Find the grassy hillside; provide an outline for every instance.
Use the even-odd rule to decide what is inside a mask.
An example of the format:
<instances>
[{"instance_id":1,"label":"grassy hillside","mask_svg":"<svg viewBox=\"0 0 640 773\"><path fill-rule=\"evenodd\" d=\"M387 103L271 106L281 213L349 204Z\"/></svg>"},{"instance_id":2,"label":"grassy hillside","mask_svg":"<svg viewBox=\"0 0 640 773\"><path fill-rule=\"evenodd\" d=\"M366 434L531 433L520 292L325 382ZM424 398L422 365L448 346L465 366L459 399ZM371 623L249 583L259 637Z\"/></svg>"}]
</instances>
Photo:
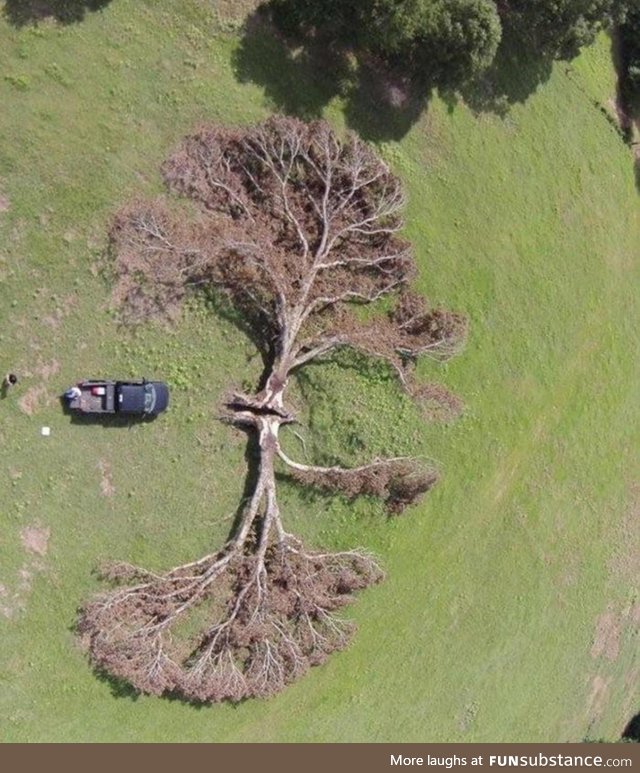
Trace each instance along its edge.
<instances>
[{"instance_id":1,"label":"grassy hillside","mask_svg":"<svg viewBox=\"0 0 640 773\"><path fill-rule=\"evenodd\" d=\"M239 64L246 55L236 22L217 18L206 0L117 0L78 24L14 27L0 20L0 368L22 374L21 384L0 403L0 736L5 741L545 741L616 738L640 702L639 657L640 378L639 207L628 151L597 106L614 93L607 40L585 54L571 70L559 65L548 82L503 119L437 100L401 141L386 139L379 148L409 186L408 236L414 240L421 269L418 286L430 299L469 313L472 333L465 355L445 367L423 366L423 379L440 379L465 398L466 414L456 425L424 425L383 374L331 366L313 369L298 389L308 400L304 433L317 452L359 458L414 449L438 460L445 474L437 490L403 518L386 523L376 505L302 497L294 488L284 488L284 512L292 527L319 545L363 545L379 553L388 571L388 582L363 594L350 612L360 625L353 646L271 701L199 709L171 701L120 694L91 673L71 631L77 605L99 586L91 571L102 559L120 558L160 569L197 556L223 540L242 492L245 440L214 420L225 389L259 373L257 353L234 327L196 303L176 330L122 331L111 317L101 263L109 214L124 201L160 191L159 164L182 135L201 119L243 123L266 116L283 93L313 114L325 101L331 85L290 62L274 40L253 51L251 79ZM132 427L74 424L61 412L55 396L80 376L120 374L165 376L175 388L171 412L154 423ZM338 126L386 121L378 105L363 101L348 107L336 96L324 112Z\"/></svg>"}]
</instances>

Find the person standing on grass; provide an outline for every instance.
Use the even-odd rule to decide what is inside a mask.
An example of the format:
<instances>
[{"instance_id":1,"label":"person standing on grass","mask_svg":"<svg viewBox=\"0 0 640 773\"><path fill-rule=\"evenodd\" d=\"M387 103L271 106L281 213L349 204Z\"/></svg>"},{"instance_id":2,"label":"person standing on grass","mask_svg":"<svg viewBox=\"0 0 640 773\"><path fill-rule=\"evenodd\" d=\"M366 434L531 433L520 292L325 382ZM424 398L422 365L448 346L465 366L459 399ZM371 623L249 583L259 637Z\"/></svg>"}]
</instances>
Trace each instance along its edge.
<instances>
[{"instance_id":1,"label":"person standing on grass","mask_svg":"<svg viewBox=\"0 0 640 773\"><path fill-rule=\"evenodd\" d=\"M12 373L7 373L4 378L2 382L1 389L1 393L3 397L6 395L10 388L18 383L18 378L16 374Z\"/></svg>"},{"instance_id":2,"label":"person standing on grass","mask_svg":"<svg viewBox=\"0 0 640 773\"><path fill-rule=\"evenodd\" d=\"M7 373L4 378L2 384L2 388L8 389L18 383L18 378L16 374L12 373Z\"/></svg>"}]
</instances>

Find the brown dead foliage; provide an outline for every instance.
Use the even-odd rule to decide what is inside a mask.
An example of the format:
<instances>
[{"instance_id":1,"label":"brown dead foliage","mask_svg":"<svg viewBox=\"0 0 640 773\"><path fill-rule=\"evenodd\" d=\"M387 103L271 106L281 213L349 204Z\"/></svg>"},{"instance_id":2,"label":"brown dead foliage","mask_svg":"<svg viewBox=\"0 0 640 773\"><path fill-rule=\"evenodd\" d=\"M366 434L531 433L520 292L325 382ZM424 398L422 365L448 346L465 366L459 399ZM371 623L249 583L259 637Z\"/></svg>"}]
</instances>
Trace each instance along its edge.
<instances>
[{"instance_id":1,"label":"brown dead foliage","mask_svg":"<svg viewBox=\"0 0 640 773\"><path fill-rule=\"evenodd\" d=\"M420 405L426 418L432 421L445 422L450 422L459 417L465 406L460 398L441 384L433 383L420 385L414 385L411 391L412 395Z\"/></svg>"},{"instance_id":2,"label":"brown dead foliage","mask_svg":"<svg viewBox=\"0 0 640 773\"><path fill-rule=\"evenodd\" d=\"M180 306L190 286L203 284L212 264L210 252L218 237L216 226L203 220L190 221L182 214L169 207L163 200L148 202L134 202L120 211L112 222L110 238L115 251L115 272L117 279L112 298L116 307L121 309L129 322L140 322L159 317L175 321L180 310Z\"/></svg>"},{"instance_id":3,"label":"brown dead foliage","mask_svg":"<svg viewBox=\"0 0 640 773\"><path fill-rule=\"evenodd\" d=\"M348 643L353 627L333 613L352 601L352 593L382 579L380 571L372 560L361 553L307 554L300 542L290 539L268 548L263 556L222 554L158 577L127 565L116 565L104 571L109 580L122 583L135 581L136 585L118 588L99 597L84 608L78 631L87 638L94 665L150 694L178 693L191 701L210 702L270 696ZM180 621L196 607L204 607L210 614L207 626L195 636L184 638L177 633Z\"/></svg>"},{"instance_id":4,"label":"brown dead foliage","mask_svg":"<svg viewBox=\"0 0 640 773\"><path fill-rule=\"evenodd\" d=\"M444 361L459 352L466 336L466 320L458 314L430 306L407 287L416 270L410 244L402 237L404 194L400 181L369 146L350 133L340 138L325 121L308 123L276 116L256 126L235 129L206 124L185 139L162 168L169 191L191 201L191 209L163 199L134 202L117 213L110 232L115 280L114 302L130 320L175 319L185 297L197 287L224 293L263 352L266 368L258 392L231 394L225 405L227 421L253 433L257 443L257 469L231 538L223 550L160 575L119 563L106 572L120 586L85 605L78 625L96 668L151 694L173 693L194 701L216 701L271 695L346 644L352 627L336 614L358 590L378 581L382 575L374 560L363 552L309 553L296 538L286 532L278 505L275 468L281 462L299 483L354 497L363 495L381 497L392 514L417 501L436 482L437 472L414 458L381 459L354 469L299 464L282 451L279 432L297 419L285 398L292 373L346 346L385 360L394 368L404 389L420 399L421 392L412 375L412 364L421 355ZM372 315L365 323L349 310L349 304L372 304L391 295L391 313ZM195 614L198 624L184 626Z\"/></svg>"},{"instance_id":5,"label":"brown dead foliage","mask_svg":"<svg viewBox=\"0 0 640 773\"><path fill-rule=\"evenodd\" d=\"M338 492L350 499L365 495L382 499L391 514L400 514L405 507L414 503L437 482L438 476L436 471L419 463L414 459L400 459L396 460L382 460L359 468L351 469L336 467L329 468L309 467L299 469L291 468L291 476L301 484L318 488L322 490Z\"/></svg>"}]
</instances>

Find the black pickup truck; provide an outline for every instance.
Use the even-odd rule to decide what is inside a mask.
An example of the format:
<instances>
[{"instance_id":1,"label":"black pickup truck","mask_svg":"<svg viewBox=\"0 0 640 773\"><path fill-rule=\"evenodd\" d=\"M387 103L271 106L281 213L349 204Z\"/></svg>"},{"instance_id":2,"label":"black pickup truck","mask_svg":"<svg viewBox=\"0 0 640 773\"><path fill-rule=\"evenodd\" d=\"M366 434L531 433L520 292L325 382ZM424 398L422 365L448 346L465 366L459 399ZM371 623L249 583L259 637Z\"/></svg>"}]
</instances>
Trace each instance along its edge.
<instances>
[{"instance_id":1,"label":"black pickup truck","mask_svg":"<svg viewBox=\"0 0 640 773\"><path fill-rule=\"evenodd\" d=\"M64 393L68 408L73 411L86 414L128 414L149 416L159 414L167 409L169 402L169 389L165 383L158 381L148 381L144 379L139 381L85 380L70 388Z\"/></svg>"}]
</instances>

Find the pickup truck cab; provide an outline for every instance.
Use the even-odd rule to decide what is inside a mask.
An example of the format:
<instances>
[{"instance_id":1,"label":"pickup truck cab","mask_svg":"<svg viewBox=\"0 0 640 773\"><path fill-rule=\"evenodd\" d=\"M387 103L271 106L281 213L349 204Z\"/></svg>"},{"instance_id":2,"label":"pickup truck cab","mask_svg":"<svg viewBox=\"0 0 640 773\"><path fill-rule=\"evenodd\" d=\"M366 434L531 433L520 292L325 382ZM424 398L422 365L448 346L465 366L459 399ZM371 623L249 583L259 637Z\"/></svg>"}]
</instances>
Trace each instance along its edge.
<instances>
[{"instance_id":1,"label":"pickup truck cab","mask_svg":"<svg viewBox=\"0 0 640 773\"><path fill-rule=\"evenodd\" d=\"M70 388L64 393L69 410L86 414L124 414L148 416L164 412L169 405L169 389L164 382L143 380L137 381L86 380Z\"/></svg>"}]
</instances>

